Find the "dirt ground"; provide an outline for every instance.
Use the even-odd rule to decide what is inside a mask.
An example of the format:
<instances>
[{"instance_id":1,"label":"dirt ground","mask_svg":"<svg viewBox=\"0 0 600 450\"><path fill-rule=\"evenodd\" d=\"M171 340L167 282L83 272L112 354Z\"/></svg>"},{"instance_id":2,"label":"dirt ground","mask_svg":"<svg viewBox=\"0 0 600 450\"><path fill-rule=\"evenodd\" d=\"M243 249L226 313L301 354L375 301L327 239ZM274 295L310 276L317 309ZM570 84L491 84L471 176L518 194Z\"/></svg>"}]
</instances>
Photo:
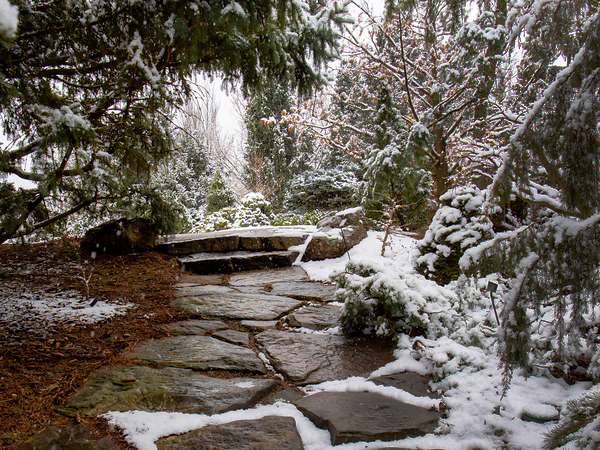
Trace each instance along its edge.
<instances>
[{"instance_id":1,"label":"dirt ground","mask_svg":"<svg viewBox=\"0 0 600 450\"><path fill-rule=\"evenodd\" d=\"M49 426L81 421L92 424L96 430L106 432L108 427L101 419L69 418L62 416L55 411L101 366L128 363L120 355L139 341L166 336L158 325L188 318L185 314L171 307L173 295L171 287L179 277L180 273L176 260L163 254L152 252L123 256L100 255L94 261L79 253L77 241L56 241L48 244L15 245L0 245L0 287L19 285L45 292L54 293L74 289L86 296L86 279L90 276L88 285L89 297L86 301L119 299L134 305L126 314L100 323L90 324L62 323L45 327L42 317L35 317L23 326L11 327L0 321L0 449L10 449ZM112 435L122 449L131 448L116 431ZM11 313L0 307L0 318Z\"/></svg>"}]
</instances>

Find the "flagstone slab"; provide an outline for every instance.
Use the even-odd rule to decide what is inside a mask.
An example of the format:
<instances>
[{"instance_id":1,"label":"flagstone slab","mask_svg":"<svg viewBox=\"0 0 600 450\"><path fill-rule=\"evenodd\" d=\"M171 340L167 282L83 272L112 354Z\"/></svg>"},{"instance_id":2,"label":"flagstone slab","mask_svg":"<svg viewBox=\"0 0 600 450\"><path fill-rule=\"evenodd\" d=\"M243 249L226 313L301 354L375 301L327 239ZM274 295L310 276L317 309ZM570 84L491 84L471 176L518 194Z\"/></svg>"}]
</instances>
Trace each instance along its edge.
<instances>
[{"instance_id":1,"label":"flagstone slab","mask_svg":"<svg viewBox=\"0 0 600 450\"><path fill-rule=\"evenodd\" d=\"M288 297L281 296L240 292L228 287L218 286L195 286L189 287L177 288L175 293L177 297L173 304L180 309L189 313L209 317L236 320L275 320L301 306L302 302Z\"/></svg>"},{"instance_id":2,"label":"flagstone slab","mask_svg":"<svg viewBox=\"0 0 600 450\"><path fill-rule=\"evenodd\" d=\"M84 424L70 424L63 427L51 427L43 431L16 448L16 450L114 450L118 450L119 447L111 441L110 436L97 436L91 426Z\"/></svg>"},{"instance_id":3,"label":"flagstone slab","mask_svg":"<svg viewBox=\"0 0 600 450\"><path fill-rule=\"evenodd\" d=\"M328 285L316 282L308 281L292 281L290 282L272 282L261 284L256 284L252 286L244 285L236 285L235 288L243 292L247 292L285 296L305 301L318 302L331 302L335 300L335 294L337 287L333 285Z\"/></svg>"},{"instance_id":4,"label":"flagstone slab","mask_svg":"<svg viewBox=\"0 0 600 450\"><path fill-rule=\"evenodd\" d=\"M226 329L218 331L212 334L212 337L234 344L244 346L250 346L250 340L248 332L237 331L237 330Z\"/></svg>"},{"instance_id":5,"label":"flagstone slab","mask_svg":"<svg viewBox=\"0 0 600 450\"><path fill-rule=\"evenodd\" d=\"M68 403L64 407L82 415L97 415L112 411L140 410L145 411L174 411L198 414L216 414L232 410L250 408L274 390L278 384L276 380L238 377L229 379L212 378L187 369L169 367L161 369L154 369L143 366L120 366L120 367L100 369Z\"/></svg>"},{"instance_id":6,"label":"flagstone slab","mask_svg":"<svg viewBox=\"0 0 600 450\"><path fill-rule=\"evenodd\" d=\"M290 327L301 327L316 330L321 330L334 327L339 326L339 318L341 310L341 306L335 305L325 305L321 306L311 305L302 308L288 315L287 320Z\"/></svg>"},{"instance_id":7,"label":"flagstone slab","mask_svg":"<svg viewBox=\"0 0 600 450\"><path fill-rule=\"evenodd\" d=\"M429 387L429 383L432 377L420 375L414 372L402 372L394 374L381 376L369 380L376 384L385 386L389 386L406 391L415 396L422 397L427 397L437 399L442 398L439 394L432 392Z\"/></svg>"},{"instance_id":8,"label":"flagstone slab","mask_svg":"<svg viewBox=\"0 0 600 450\"><path fill-rule=\"evenodd\" d=\"M191 336L176 336L145 342L131 350L126 356L141 362L155 364L162 366L186 368L200 370L230 370L266 373L266 368L258 356L251 349L242 347L215 339L209 336Z\"/></svg>"},{"instance_id":9,"label":"flagstone slab","mask_svg":"<svg viewBox=\"0 0 600 450\"><path fill-rule=\"evenodd\" d=\"M394 360L393 354L394 346L392 342L372 337L348 338L342 336L315 334L293 333L276 330L266 330L255 337L256 342L276 370L294 383L299 385L320 383L326 381L343 379L353 376L367 376L373 371Z\"/></svg>"},{"instance_id":10,"label":"flagstone slab","mask_svg":"<svg viewBox=\"0 0 600 450\"><path fill-rule=\"evenodd\" d=\"M339 445L354 442L390 441L420 436L435 432L440 416L438 412L432 411L377 394L366 392L320 392L303 398L294 402L298 409L312 421L318 427L330 431L332 445Z\"/></svg>"},{"instance_id":11,"label":"flagstone slab","mask_svg":"<svg viewBox=\"0 0 600 450\"><path fill-rule=\"evenodd\" d=\"M241 271L248 271L269 268L278 268L291 266L295 261L299 255L299 251L283 250L276 250L272 251L240 251L220 253L207 252L195 253L179 258L179 262L182 270L189 271L199 274L231 273Z\"/></svg>"},{"instance_id":12,"label":"flagstone slab","mask_svg":"<svg viewBox=\"0 0 600 450\"><path fill-rule=\"evenodd\" d=\"M303 268L297 266L283 268L259 270L233 274L228 282L232 286L243 286L245 285L258 286L270 283L296 281L311 281Z\"/></svg>"},{"instance_id":13,"label":"flagstone slab","mask_svg":"<svg viewBox=\"0 0 600 450\"><path fill-rule=\"evenodd\" d=\"M160 327L173 335L205 335L210 332L227 329L228 327L224 322L217 320L188 320L171 323Z\"/></svg>"},{"instance_id":14,"label":"flagstone slab","mask_svg":"<svg viewBox=\"0 0 600 450\"><path fill-rule=\"evenodd\" d=\"M256 420L241 420L219 425L207 426L182 435L168 437L161 439L156 442L158 450L187 450L191 449L202 450L303 450L302 440L296 428L295 421L292 417L267 416Z\"/></svg>"},{"instance_id":15,"label":"flagstone slab","mask_svg":"<svg viewBox=\"0 0 600 450\"><path fill-rule=\"evenodd\" d=\"M288 402L293 402L301 398L305 395L299 388L295 387L290 387L285 389L278 392L268 399L268 404L273 404L279 401Z\"/></svg>"},{"instance_id":16,"label":"flagstone slab","mask_svg":"<svg viewBox=\"0 0 600 450\"><path fill-rule=\"evenodd\" d=\"M183 234L164 236L156 249L172 255L183 255L200 252L223 252L239 250L286 250L290 247L304 243L308 236L315 230L314 226L285 226L281 227L258 227L224 230L205 233Z\"/></svg>"}]
</instances>

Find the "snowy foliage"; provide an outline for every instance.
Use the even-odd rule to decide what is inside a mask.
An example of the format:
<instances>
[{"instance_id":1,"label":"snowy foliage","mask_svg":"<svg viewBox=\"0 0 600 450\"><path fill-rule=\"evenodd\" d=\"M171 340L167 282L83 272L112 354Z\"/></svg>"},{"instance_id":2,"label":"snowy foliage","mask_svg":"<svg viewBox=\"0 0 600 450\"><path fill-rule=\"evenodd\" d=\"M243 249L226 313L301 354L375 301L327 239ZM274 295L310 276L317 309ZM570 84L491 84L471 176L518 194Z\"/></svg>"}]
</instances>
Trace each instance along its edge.
<instances>
[{"instance_id":1,"label":"snowy foliage","mask_svg":"<svg viewBox=\"0 0 600 450\"><path fill-rule=\"evenodd\" d=\"M574 443L576 447L568 447L580 450L594 450L600 447L600 391L596 389L588 392L581 397L568 401L565 408L561 412L561 418L559 424L548 433L546 437L544 448L550 450L562 448L566 448L567 444Z\"/></svg>"},{"instance_id":2,"label":"snowy foliage","mask_svg":"<svg viewBox=\"0 0 600 450\"><path fill-rule=\"evenodd\" d=\"M348 166L338 168L308 170L295 176L291 181L288 194L285 201L286 206L294 211L329 210L340 210L357 204L357 195L360 184L355 175Z\"/></svg>"},{"instance_id":3,"label":"snowy foliage","mask_svg":"<svg viewBox=\"0 0 600 450\"><path fill-rule=\"evenodd\" d=\"M490 240L494 236L493 225L490 219L483 213L484 193L475 187L461 187L450 190L440 198L441 207L437 211L424 237L419 243L419 255L416 261L417 271L441 284L446 284L450 281L457 279L460 273L459 261L465 251L477 245L482 242Z\"/></svg>"},{"instance_id":4,"label":"snowy foliage","mask_svg":"<svg viewBox=\"0 0 600 450\"><path fill-rule=\"evenodd\" d=\"M418 274L403 270L396 270L393 265L384 266L365 261L349 262L344 272L337 277L338 289L335 298L345 302L340 319L342 332L349 334L374 333L381 336L418 335L430 340L435 340L443 337L451 340L458 346L483 346L484 338L483 332L492 324L488 322L489 302L482 292L481 285L464 277L454 285L444 288ZM468 364L470 360L461 360L461 351L454 355L441 357L442 349L436 359L440 377L450 369L442 367L452 360L455 367Z\"/></svg>"},{"instance_id":5,"label":"snowy foliage","mask_svg":"<svg viewBox=\"0 0 600 450\"><path fill-rule=\"evenodd\" d=\"M226 229L247 227L266 226L307 225L314 225L323 217L325 213L312 212L300 215L294 214L273 214L271 205L261 193L249 193L242 198L240 204L220 209L211 213L206 213L196 224L191 230L191 232L208 232Z\"/></svg>"}]
</instances>

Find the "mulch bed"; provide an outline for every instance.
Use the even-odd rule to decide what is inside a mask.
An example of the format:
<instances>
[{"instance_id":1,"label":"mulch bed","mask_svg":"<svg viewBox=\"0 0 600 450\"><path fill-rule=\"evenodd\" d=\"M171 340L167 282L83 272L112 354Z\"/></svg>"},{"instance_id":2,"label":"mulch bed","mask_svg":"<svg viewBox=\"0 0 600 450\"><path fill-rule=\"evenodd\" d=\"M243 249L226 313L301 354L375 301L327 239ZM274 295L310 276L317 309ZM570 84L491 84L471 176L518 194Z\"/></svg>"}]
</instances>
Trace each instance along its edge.
<instances>
[{"instance_id":1,"label":"mulch bed","mask_svg":"<svg viewBox=\"0 0 600 450\"><path fill-rule=\"evenodd\" d=\"M86 286L83 278L89 277L89 300L122 300L135 306L125 314L103 322L91 324L62 323L33 332L26 327L20 328L0 327L0 449L11 449L49 426L81 421L91 424L97 431L108 432L108 427L101 418L66 418L57 413L54 408L61 405L98 369L104 366L128 363L120 355L141 340L165 337L159 325L188 318L186 314L172 307L173 294L172 285L179 279L180 271L175 259L160 253L150 252L124 256L101 255L91 261L88 256L80 254L77 241L55 241L50 243L23 245L0 245L0 285L9 286L17 282L28 288L33 288L51 293L75 289L86 296ZM117 432L112 431L114 439L123 450L131 448ZM9 313L0 309L0 316Z\"/></svg>"}]
</instances>

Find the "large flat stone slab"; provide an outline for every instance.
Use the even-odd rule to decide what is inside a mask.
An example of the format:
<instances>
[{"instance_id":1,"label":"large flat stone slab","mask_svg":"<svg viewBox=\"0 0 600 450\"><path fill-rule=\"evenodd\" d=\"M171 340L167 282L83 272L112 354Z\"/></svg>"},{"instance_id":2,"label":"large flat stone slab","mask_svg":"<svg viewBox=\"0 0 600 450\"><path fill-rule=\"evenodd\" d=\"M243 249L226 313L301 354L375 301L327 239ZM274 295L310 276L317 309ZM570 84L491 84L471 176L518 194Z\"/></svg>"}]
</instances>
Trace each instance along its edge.
<instances>
[{"instance_id":1,"label":"large flat stone slab","mask_svg":"<svg viewBox=\"0 0 600 450\"><path fill-rule=\"evenodd\" d=\"M187 369L172 368L154 369L142 366L122 366L114 368L100 369L64 407L82 415L97 415L112 411L140 410L145 411L174 411L198 414L216 414L232 410L250 408L274 390L277 386L277 382L269 379L239 378L226 379L212 378Z\"/></svg>"},{"instance_id":2,"label":"large flat stone slab","mask_svg":"<svg viewBox=\"0 0 600 450\"><path fill-rule=\"evenodd\" d=\"M278 282L303 281L310 281L310 280L304 269L298 266L275 269L269 269L233 274L228 282L232 286L258 286L270 283L271 284Z\"/></svg>"},{"instance_id":3,"label":"large flat stone slab","mask_svg":"<svg viewBox=\"0 0 600 450\"><path fill-rule=\"evenodd\" d=\"M209 426L177 436L172 436L156 441L157 450L187 450L191 449L206 450L303 450L302 440L296 428L296 423L292 417L267 416L256 420L240 420L226 424Z\"/></svg>"},{"instance_id":4,"label":"large flat stone slab","mask_svg":"<svg viewBox=\"0 0 600 450\"><path fill-rule=\"evenodd\" d=\"M295 401L294 404L318 427L329 430L331 437L332 445L340 445L345 443L365 441L369 442L378 440L389 441L421 436L435 431L440 417L439 413L405 403L377 394L365 392L320 392Z\"/></svg>"},{"instance_id":5,"label":"large flat stone slab","mask_svg":"<svg viewBox=\"0 0 600 450\"><path fill-rule=\"evenodd\" d=\"M299 385L320 383L326 381L344 379L353 376L366 376L378 368L394 360L393 353L394 346L392 342L370 337L348 338L341 336L295 333L288 333L277 330L268 330L256 335L256 342L268 358L275 369L294 383Z\"/></svg>"},{"instance_id":6,"label":"large flat stone slab","mask_svg":"<svg viewBox=\"0 0 600 450\"><path fill-rule=\"evenodd\" d=\"M301 306L302 302L288 297L272 295L247 293L237 291L231 288L219 286L189 286L181 289L177 288L175 292L177 297L173 304L178 308L189 313L207 317L237 320L275 320Z\"/></svg>"},{"instance_id":7,"label":"large flat stone slab","mask_svg":"<svg viewBox=\"0 0 600 450\"><path fill-rule=\"evenodd\" d=\"M221 253L210 253L208 252L196 253L180 258L179 261L183 271L190 271L199 274L230 273L241 271L246 271L257 270L267 268L278 268L291 266L299 255L299 251L279 250L274 251L241 251Z\"/></svg>"},{"instance_id":8,"label":"large flat stone slab","mask_svg":"<svg viewBox=\"0 0 600 450\"><path fill-rule=\"evenodd\" d=\"M227 329L228 327L224 322L217 320L188 320L186 321L181 321L161 326L161 328L173 335L204 335L210 332Z\"/></svg>"},{"instance_id":9,"label":"large flat stone slab","mask_svg":"<svg viewBox=\"0 0 600 450\"><path fill-rule=\"evenodd\" d=\"M296 227L266 227L225 230L207 233L187 234L182 234L163 237L157 249L171 255L183 255L202 252L227 252L239 250L260 250L264 251L275 250L286 250L290 247L304 243L310 233L314 231L316 227L306 226L298 226Z\"/></svg>"},{"instance_id":10,"label":"large flat stone slab","mask_svg":"<svg viewBox=\"0 0 600 450\"><path fill-rule=\"evenodd\" d=\"M325 305L321 306L311 305L300 309L288 315L287 319L288 323L291 327L301 327L316 330L321 330L338 326L341 307L336 305Z\"/></svg>"},{"instance_id":11,"label":"large flat stone slab","mask_svg":"<svg viewBox=\"0 0 600 450\"><path fill-rule=\"evenodd\" d=\"M266 368L260 359L253 350L218 340L208 336L191 336L176 336L145 342L132 350L126 356L139 361L164 366L186 368L200 370L228 370L266 373Z\"/></svg>"},{"instance_id":12,"label":"large flat stone slab","mask_svg":"<svg viewBox=\"0 0 600 450\"><path fill-rule=\"evenodd\" d=\"M249 285L240 285L232 286L244 292L265 293L273 295L281 295L305 301L320 302L331 302L335 300L335 294L337 287L333 285L328 285L316 282L308 281L293 281L289 282L269 282L261 284Z\"/></svg>"},{"instance_id":13,"label":"large flat stone slab","mask_svg":"<svg viewBox=\"0 0 600 450\"><path fill-rule=\"evenodd\" d=\"M182 435L169 437L158 440L156 444L159 450L217 449L222 450L303 450L303 444L295 425L294 419L289 417L268 416L255 420L242 420L220 425L208 426Z\"/></svg>"}]
</instances>

